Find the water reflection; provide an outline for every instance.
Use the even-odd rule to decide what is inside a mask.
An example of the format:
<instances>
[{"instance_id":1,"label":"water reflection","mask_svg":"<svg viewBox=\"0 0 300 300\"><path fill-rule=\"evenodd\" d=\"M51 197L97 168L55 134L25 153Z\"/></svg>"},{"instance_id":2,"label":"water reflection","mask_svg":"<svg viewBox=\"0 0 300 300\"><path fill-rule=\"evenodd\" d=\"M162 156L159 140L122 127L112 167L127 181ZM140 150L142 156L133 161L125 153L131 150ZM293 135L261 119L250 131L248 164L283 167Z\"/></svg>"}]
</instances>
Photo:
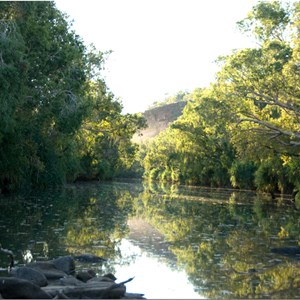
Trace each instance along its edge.
<instances>
[{"instance_id":1,"label":"water reflection","mask_svg":"<svg viewBox=\"0 0 300 300\"><path fill-rule=\"evenodd\" d=\"M150 299L168 299L172 298L183 299L196 299L205 298L194 291L193 285L188 281L186 273L175 268L171 268L166 260L162 259L150 252L143 250L139 247L134 245L129 239L123 239L120 246L121 252L128 255L123 257L124 261L131 261L130 265L125 265L121 262L114 262L117 279L121 281L126 279L129 277L135 277L134 280L126 285L128 292L142 292Z\"/></svg>"},{"instance_id":2,"label":"water reflection","mask_svg":"<svg viewBox=\"0 0 300 300\"><path fill-rule=\"evenodd\" d=\"M27 264L33 261L33 256L30 250L25 250L23 253L22 251L22 255L24 263Z\"/></svg>"},{"instance_id":3,"label":"water reflection","mask_svg":"<svg viewBox=\"0 0 300 300\"><path fill-rule=\"evenodd\" d=\"M119 281L135 276L134 280L128 284L129 291L145 293L148 298L193 298L197 297L224 298L293 298L300 297L300 267L298 258L285 257L271 252L271 247L296 246L300 239L299 233L300 225L299 211L285 201L272 202L253 193L236 192L221 190L150 185L118 183L73 184L63 189L20 196L0 197L1 218L0 223L1 236L0 243L6 248L13 249L20 264L32 259L47 259L63 255L89 253L107 258L109 263L101 265L91 265L77 264L78 269L90 267L101 273L108 271L115 273ZM0 254L0 267L5 268L8 263L7 258Z\"/></svg>"}]
</instances>

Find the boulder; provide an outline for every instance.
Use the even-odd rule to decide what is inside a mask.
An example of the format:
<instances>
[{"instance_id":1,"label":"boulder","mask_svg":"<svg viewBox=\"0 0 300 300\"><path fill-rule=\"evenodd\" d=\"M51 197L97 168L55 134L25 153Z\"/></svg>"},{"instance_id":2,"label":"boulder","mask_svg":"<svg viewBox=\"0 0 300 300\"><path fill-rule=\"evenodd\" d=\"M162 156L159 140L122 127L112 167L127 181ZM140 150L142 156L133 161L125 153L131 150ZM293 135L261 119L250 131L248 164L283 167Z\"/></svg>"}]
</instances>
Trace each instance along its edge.
<instances>
[{"instance_id":1,"label":"boulder","mask_svg":"<svg viewBox=\"0 0 300 300\"><path fill-rule=\"evenodd\" d=\"M114 281L118 279L113 275L115 274L109 273L106 274L102 276L105 277L106 277Z\"/></svg>"},{"instance_id":2,"label":"boulder","mask_svg":"<svg viewBox=\"0 0 300 300\"><path fill-rule=\"evenodd\" d=\"M51 262L34 262L29 264L28 263L27 267L37 270L43 273L48 280L54 280L67 276L67 275L64 271L57 269L55 265Z\"/></svg>"},{"instance_id":3,"label":"boulder","mask_svg":"<svg viewBox=\"0 0 300 300\"><path fill-rule=\"evenodd\" d=\"M83 284L85 283L80 280L76 278L71 275L68 276L63 278L60 278L59 280L59 284L65 286L80 286L85 285Z\"/></svg>"},{"instance_id":4,"label":"boulder","mask_svg":"<svg viewBox=\"0 0 300 300\"><path fill-rule=\"evenodd\" d=\"M91 279L95 277L96 277L96 273L92 270L88 270L86 271L82 271L77 273L76 278L82 281L82 282L86 282Z\"/></svg>"},{"instance_id":5,"label":"boulder","mask_svg":"<svg viewBox=\"0 0 300 300\"><path fill-rule=\"evenodd\" d=\"M112 289L106 291L102 297L102 298L109 299L118 299L124 297L124 296L126 292L126 286L124 285L119 285L119 286Z\"/></svg>"},{"instance_id":6,"label":"boulder","mask_svg":"<svg viewBox=\"0 0 300 300\"><path fill-rule=\"evenodd\" d=\"M35 284L36 284L41 287L44 286L46 286L48 283L46 276L40 271L39 270L27 267L21 267L13 270L11 274L15 277L17 278L24 279L30 281Z\"/></svg>"},{"instance_id":7,"label":"boulder","mask_svg":"<svg viewBox=\"0 0 300 300\"><path fill-rule=\"evenodd\" d=\"M44 291L37 285L27 280L11 277L0 277L0 294L1 294L3 298L10 299L50 299L51 297L48 293Z\"/></svg>"},{"instance_id":8,"label":"boulder","mask_svg":"<svg viewBox=\"0 0 300 300\"><path fill-rule=\"evenodd\" d=\"M62 271L64 272L68 275L74 275L75 273L75 261L73 257L71 256L62 256L64 257L60 257L51 261L50 261L57 269Z\"/></svg>"},{"instance_id":9,"label":"boulder","mask_svg":"<svg viewBox=\"0 0 300 300\"><path fill-rule=\"evenodd\" d=\"M48 299L52 298L59 299L65 299L69 298L76 299L92 299L132 298L141 294L125 294L126 290L125 283L130 282L133 278L127 280L120 283L115 283L116 277L111 273L98 277L96 273L92 270L82 271L77 274L77 279L75 276L75 264L74 260L70 255L49 261L36 262L30 263L23 267L17 268L11 272L13 277L0 277L0 299L4 298L35 299ZM79 257L86 262L103 262L103 258L88 254Z\"/></svg>"}]
</instances>

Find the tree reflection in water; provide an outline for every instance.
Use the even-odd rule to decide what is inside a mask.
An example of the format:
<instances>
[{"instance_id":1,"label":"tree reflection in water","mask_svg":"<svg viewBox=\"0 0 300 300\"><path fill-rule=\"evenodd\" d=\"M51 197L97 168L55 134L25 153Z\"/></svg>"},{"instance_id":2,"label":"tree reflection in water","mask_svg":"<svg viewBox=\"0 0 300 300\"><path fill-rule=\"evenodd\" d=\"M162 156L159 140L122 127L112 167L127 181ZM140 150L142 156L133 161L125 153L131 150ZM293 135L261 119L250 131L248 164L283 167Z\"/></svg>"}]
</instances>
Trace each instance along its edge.
<instances>
[{"instance_id":1,"label":"tree reflection in water","mask_svg":"<svg viewBox=\"0 0 300 300\"><path fill-rule=\"evenodd\" d=\"M8 196L0 198L1 217L0 222L2 245L15 251L19 262L23 262L21 252L30 251L34 259L41 258L45 259L67 254L90 253L110 259L108 263L100 266L90 265L100 272L108 270L115 272L133 266L144 255L160 262L174 272L185 271L189 281L200 296L216 298L270 298L295 298L300 296L300 275L299 260L271 253L271 247L294 246L299 242L300 223L299 212L284 201L271 202L252 193L226 191L198 188L186 188L175 186L162 186L120 183L74 184L60 190L55 190L23 196ZM133 248L123 247L126 241L131 243L132 247L138 247L142 252L136 257L131 252ZM7 266L6 257L0 257L0 267ZM141 271L148 272L140 265ZM47 252L42 246L47 244ZM87 268L86 264L78 267ZM151 286L156 284L149 282Z\"/></svg>"}]
</instances>

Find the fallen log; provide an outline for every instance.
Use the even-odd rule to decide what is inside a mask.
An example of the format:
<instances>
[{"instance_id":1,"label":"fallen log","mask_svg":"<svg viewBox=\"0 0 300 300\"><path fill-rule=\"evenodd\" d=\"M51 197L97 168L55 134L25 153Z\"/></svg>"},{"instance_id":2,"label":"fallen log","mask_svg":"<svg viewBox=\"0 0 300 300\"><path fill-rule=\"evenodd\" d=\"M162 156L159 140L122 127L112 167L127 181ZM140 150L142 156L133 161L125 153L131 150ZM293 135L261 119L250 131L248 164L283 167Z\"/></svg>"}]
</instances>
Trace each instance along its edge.
<instances>
[{"instance_id":1,"label":"fallen log","mask_svg":"<svg viewBox=\"0 0 300 300\"><path fill-rule=\"evenodd\" d=\"M102 298L111 299L117 297L118 297L118 293L119 291L123 291L122 295L123 297L126 291L126 288L124 284L129 282L133 280L135 278L133 277L134 278L129 278L129 279L120 283L114 283L109 287L106 290Z\"/></svg>"}]
</instances>

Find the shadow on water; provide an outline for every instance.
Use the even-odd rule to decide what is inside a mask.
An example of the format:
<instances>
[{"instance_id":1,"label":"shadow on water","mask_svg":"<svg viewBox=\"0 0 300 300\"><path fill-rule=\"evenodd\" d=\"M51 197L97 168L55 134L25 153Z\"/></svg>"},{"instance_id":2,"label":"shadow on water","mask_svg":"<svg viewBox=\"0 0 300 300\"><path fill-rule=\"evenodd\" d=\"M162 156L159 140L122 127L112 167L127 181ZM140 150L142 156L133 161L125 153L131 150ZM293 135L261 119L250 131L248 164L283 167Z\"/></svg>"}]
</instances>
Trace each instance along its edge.
<instances>
[{"instance_id":1,"label":"shadow on water","mask_svg":"<svg viewBox=\"0 0 300 300\"><path fill-rule=\"evenodd\" d=\"M300 238L300 224L299 211L283 200L272 202L253 193L166 185L162 186L122 182L120 183L83 183L71 185L61 189L31 194L0 197L1 218L0 223L1 236L0 243L6 248L13 250L20 265L31 259L50 259L62 255L90 253L107 258L108 264L90 266L100 272L118 272L123 275L122 270L142 270L140 277L147 272L143 266L144 262L160 265L174 273L181 272L197 295L210 298L300 298L300 261L298 255L291 257L273 253L271 248L298 245ZM164 277L164 287L174 285L175 279L170 275ZM155 280L160 280L157 274L142 284L156 285ZM7 258L0 255L0 266L5 267L8 263ZM176 298L178 291L169 290L169 297ZM186 289L181 296L191 297ZM88 266L78 265L84 269ZM138 291L143 292L143 286Z\"/></svg>"}]
</instances>

